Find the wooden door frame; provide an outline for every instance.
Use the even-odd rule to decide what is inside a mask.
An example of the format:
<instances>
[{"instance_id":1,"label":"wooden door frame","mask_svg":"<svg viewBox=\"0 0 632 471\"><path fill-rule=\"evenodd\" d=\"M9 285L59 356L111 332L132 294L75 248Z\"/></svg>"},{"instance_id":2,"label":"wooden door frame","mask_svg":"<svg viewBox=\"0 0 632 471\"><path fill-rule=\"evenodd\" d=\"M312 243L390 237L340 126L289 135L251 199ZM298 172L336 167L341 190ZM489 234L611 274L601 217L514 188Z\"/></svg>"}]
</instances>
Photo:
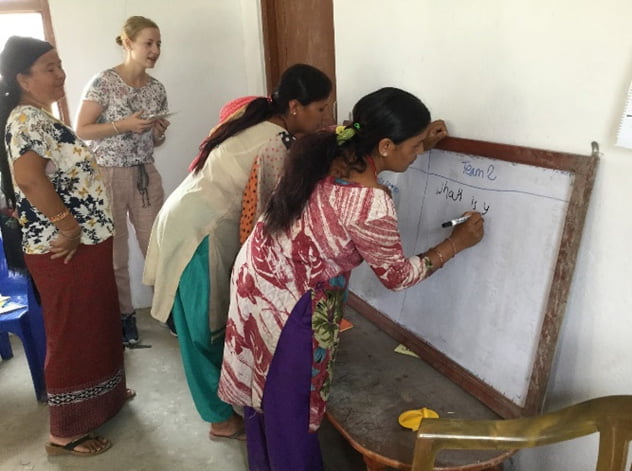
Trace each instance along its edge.
<instances>
[{"instance_id":1,"label":"wooden door frame","mask_svg":"<svg viewBox=\"0 0 632 471\"><path fill-rule=\"evenodd\" d=\"M272 12L276 11L277 4L277 0L261 0L261 11L264 59L266 81L267 93L270 94L276 85L275 81L275 77L279 77L281 72L277 53L276 55L271 52L276 49L276 45L278 42L278 34L277 23Z\"/></svg>"},{"instance_id":2,"label":"wooden door frame","mask_svg":"<svg viewBox=\"0 0 632 471\"><path fill-rule=\"evenodd\" d=\"M56 48L56 45L48 0L2 0L0 3L0 14L7 13L39 13L42 17L42 21L45 39ZM64 96L57 102L59 109L61 120L66 124L70 126L70 119L66 97Z\"/></svg>"},{"instance_id":3,"label":"wooden door frame","mask_svg":"<svg viewBox=\"0 0 632 471\"><path fill-rule=\"evenodd\" d=\"M268 93L272 92L276 86L281 75L287 66L291 65L292 60L296 54L296 49L291 47L286 48L282 41L287 35L283 29L290 26L285 24L287 18L284 14L288 0L260 0L262 29L263 49L266 84ZM325 49L314 49L313 43L306 40L305 44L306 59L298 61L309 63L318 67L326 73L332 81L332 101L329 119L337 122L336 95L335 50L335 39L333 33L333 0L328 0L327 11L327 19L331 13L331 23L326 22L325 17L318 17L321 21L317 21L316 31L323 32L321 28L327 27L327 34L331 34L332 43L324 45ZM291 5L294 7L307 6L309 2ZM322 3L315 2L315 4L325 7ZM325 52L317 55L316 51ZM313 57L318 57L315 61Z\"/></svg>"}]
</instances>

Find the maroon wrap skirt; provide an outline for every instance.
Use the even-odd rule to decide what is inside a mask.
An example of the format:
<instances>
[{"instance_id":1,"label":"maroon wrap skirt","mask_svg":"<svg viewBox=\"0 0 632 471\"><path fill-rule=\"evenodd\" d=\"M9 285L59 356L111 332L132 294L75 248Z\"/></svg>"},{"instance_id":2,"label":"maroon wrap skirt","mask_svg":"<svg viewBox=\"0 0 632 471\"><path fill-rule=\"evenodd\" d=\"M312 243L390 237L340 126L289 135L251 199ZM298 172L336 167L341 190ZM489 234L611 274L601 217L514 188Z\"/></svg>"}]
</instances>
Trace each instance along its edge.
<instances>
[{"instance_id":1,"label":"maroon wrap skirt","mask_svg":"<svg viewBox=\"0 0 632 471\"><path fill-rule=\"evenodd\" d=\"M47 341L47 350L45 364L45 375L50 413L50 434L60 437L69 437L90 432L104 423L118 412L126 400L126 385L123 358L124 349L121 336L121 325L112 258L112 238L96 245L80 245L72 260L67 264L63 264L63 258L51 260L51 254L25 255L26 264L40 293Z\"/></svg>"}]
</instances>

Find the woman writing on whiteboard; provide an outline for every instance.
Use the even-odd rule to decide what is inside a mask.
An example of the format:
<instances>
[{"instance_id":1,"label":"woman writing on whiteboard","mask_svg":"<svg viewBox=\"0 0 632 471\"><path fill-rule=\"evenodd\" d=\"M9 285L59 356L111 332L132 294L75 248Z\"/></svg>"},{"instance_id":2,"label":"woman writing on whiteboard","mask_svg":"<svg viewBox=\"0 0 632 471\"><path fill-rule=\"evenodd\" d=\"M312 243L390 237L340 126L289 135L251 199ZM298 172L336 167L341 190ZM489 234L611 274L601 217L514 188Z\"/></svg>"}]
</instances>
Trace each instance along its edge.
<instances>
[{"instance_id":1,"label":"woman writing on whiteboard","mask_svg":"<svg viewBox=\"0 0 632 471\"><path fill-rule=\"evenodd\" d=\"M351 269L366 261L387 288L399 290L412 286L439 269L459 252L479 242L483 235L483 221L479 213L471 212L468 220L454 229L450 237L424 253L407 257L403 254L393 201L377 180L378 173L385 170L404 172L420 153L432 147L447 134L443 121L430 122L430 113L419 99L403 90L384 88L365 96L354 106L352 125L303 137L292 146L281 180L267 206L264 214L243 246L235 262L231 282L231 297L219 394L227 402L244 407L250 469L322 470L322 462L316 432L324 413L330 386L331 372Z\"/></svg>"},{"instance_id":2,"label":"woman writing on whiteboard","mask_svg":"<svg viewBox=\"0 0 632 471\"><path fill-rule=\"evenodd\" d=\"M120 35L116 39L116 43L124 48L125 58L123 62L96 75L85 89L77 118L77 134L82 138L90 141L90 147L95 154L108 188L115 227L113 263L116 277L121 316L123 344L130 346L139 341L134 308L132 302L129 269L129 255L127 221L128 217L133 226L143 257L146 253L153 222L163 203L164 195L161 177L154 164L154 147L161 145L165 140L165 132L170 123L163 117L168 109L165 87L156 79L147 73L146 69L154 67L160 56L162 43L159 27L151 20L141 16L132 16L126 20Z\"/></svg>"}]
</instances>

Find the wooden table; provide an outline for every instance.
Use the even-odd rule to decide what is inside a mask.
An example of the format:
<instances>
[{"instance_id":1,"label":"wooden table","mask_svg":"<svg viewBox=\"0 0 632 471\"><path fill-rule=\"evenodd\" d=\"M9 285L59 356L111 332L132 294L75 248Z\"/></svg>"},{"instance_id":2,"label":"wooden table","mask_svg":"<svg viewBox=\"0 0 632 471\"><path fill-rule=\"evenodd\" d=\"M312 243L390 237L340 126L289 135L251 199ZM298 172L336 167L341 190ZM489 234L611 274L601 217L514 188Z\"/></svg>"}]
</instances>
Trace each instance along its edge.
<instances>
[{"instance_id":1,"label":"wooden table","mask_svg":"<svg viewBox=\"0 0 632 471\"><path fill-rule=\"evenodd\" d=\"M386 466L410 471L416 433L399 426L398 415L405 410L427 407L436 411L440 417L483 419L496 419L501 418L475 398L420 359L394 352L398 342L348 306L344 315L355 326L342 333L334 371L333 387L328 403L327 417L335 427L363 457L369 471L382 471ZM502 470L502 462L512 455L512 451L494 451L447 450L438 455L437 468L453 471Z\"/></svg>"}]
</instances>

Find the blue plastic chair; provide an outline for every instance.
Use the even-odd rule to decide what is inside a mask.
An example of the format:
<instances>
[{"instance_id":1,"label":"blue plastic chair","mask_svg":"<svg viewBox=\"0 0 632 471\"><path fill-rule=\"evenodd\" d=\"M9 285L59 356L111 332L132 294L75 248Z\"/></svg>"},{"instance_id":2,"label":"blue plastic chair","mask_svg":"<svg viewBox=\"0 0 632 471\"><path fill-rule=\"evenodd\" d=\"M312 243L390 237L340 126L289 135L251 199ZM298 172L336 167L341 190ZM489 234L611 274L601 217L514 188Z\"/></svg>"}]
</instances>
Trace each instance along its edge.
<instances>
[{"instance_id":1,"label":"blue plastic chair","mask_svg":"<svg viewBox=\"0 0 632 471\"><path fill-rule=\"evenodd\" d=\"M11 301L27 306L0 315L0 359L7 360L13 357L13 353L8 333L13 333L21 339L31 374L37 400L43 402L47 400L44 372L44 366L46 350L46 340L42 313L41 308L35 297L33 283L30 276L9 271L7 265L2 242L2 238L0 234L0 294L11 296Z\"/></svg>"}]
</instances>

